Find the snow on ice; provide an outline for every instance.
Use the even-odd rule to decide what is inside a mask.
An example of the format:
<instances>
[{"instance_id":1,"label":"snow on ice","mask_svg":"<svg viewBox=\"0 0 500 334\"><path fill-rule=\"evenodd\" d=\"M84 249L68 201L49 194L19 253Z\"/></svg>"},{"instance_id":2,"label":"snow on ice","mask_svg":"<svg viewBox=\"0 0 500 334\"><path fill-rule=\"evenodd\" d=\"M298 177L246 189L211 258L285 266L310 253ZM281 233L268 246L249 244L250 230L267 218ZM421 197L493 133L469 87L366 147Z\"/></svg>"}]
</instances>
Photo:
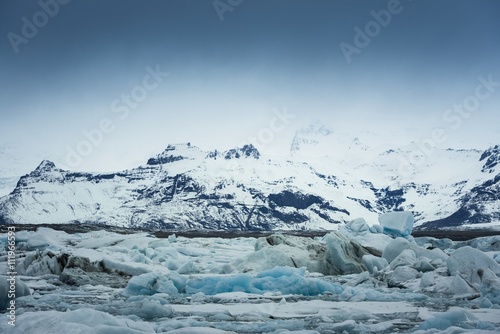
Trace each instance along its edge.
<instances>
[{"instance_id":1,"label":"snow on ice","mask_svg":"<svg viewBox=\"0 0 500 334\"><path fill-rule=\"evenodd\" d=\"M20 231L16 233L17 243L16 327L7 324L7 277L0 276L0 297L3 319L0 323L0 333L319 333L437 333L492 333L500 331L500 274L498 237L487 237L461 242L444 239L410 237L413 219L407 212L381 216L380 225L370 226L361 218L346 224L337 231L315 238L277 234L259 237L217 238L155 237L147 233L120 234L104 231L71 234L42 227L34 232ZM0 236L0 272L7 273L6 243L8 237L4 234Z\"/></svg>"}]
</instances>

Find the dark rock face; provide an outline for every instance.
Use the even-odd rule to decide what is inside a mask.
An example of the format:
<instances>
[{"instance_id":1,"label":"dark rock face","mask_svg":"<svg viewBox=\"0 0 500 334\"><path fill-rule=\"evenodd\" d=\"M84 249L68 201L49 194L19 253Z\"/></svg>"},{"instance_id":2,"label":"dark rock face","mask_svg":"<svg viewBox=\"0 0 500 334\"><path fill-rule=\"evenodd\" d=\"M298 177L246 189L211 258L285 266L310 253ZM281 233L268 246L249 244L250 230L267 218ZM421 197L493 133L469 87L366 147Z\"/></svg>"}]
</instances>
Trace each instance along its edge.
<instances>
[{"instance_id":1,"label":"dark rock face","mask_svg":"<svg viewBox=\"0 0 500 334\"><path fill-rule=\"evenodd\" d=\"M487 223L500 220L500 212L489 212L485 209L485 205L489 203L494 203L500 200L500 173L494 178L487 181L480 185L473 188L460 199L460 203L461 207L454 213L448 217L438 220L425 223L420 229L434 229L456 227L466 224L472 224Z\"/></svg>"},{"instance_id":2,"label":"dark rock face","mask_svg":"<svg viewBox=\"0 0 500 334\"><path fill-rule=\"evenodd\" d=\"M480 158L480 161L485 161L484 165L482 169L482 172L489 172L489 173L493 172L494 167L499 163L500 163L500 146L498 145L494 145L496 146L492 147L484 152L483 153Z\"/></svg>"},{"instance_id":3,"label":"dark rock face","mask_svg":"<svg viewBox=\"0 0 500 334\"><path fill-rule=\"evenodd\" d=\"M402 211L401 205L407 200L404 198L405 193L404 189L389 190L389 188L379 189L372 188L373 191L377 198L377 207L382 208L386 208L387 211Z\"/></svg>"},{"instance_id":4,"label":"dark rock face","mask_svg":"<svg viewBox=\"0 0 500 334\"><path fill-rule=\"evenodd\" d=\"M284 191L278 194L270 194L268 197L271 208L272 207L280 206L285 207L292 207L298 209L304 209L309 207L314 204L322 204L324 200L318 196L312 195L307 194L295 193L291 191Z\"/></svg>"},{"instance_id":5,"label":"dark rock face","mask_svg":"<svg viewBox=\"0 0 500 334\"><path fill-rule=\"evenodd\" d=\"M181 156L167 155L169 156L157 157L148 159L147 164L148 165L157 165L179 161L185 159L185 158Z\"/></svg>"},{"instance_id":6,"label":"dark rock face","mask_svg":"<svg viewBox=\"0 0 500 334\"><path fill-rule=\"evenodd\" d=\"M30 175L37 176L38 176L45 172L49 172L55 169L55 164L52 162L47 160L43 160L40 164Z\"/></svg>"},{"instance_id":7,"label":"dark rock face","mask_svg":"<svg viewBox=\"0 0 500 334\"><path fill-rule=\"evenodd\" d=\"M228 160L231 159L238 159L243 157L250 158L258 159L260 158L260 154L258 150L251 144L247 144L249 145L245 145L241 148L233 149L227 151L224 155L224 159Z\"/></svg>"},{"instance_id":8,"label":"dark rock face","mask_svg":"<svg viewBox=\"0 0 500 334\"><path fill-rule=\"evenodd\" d=\"M161 153L155 157L148 159L147 164L151 166L165 164L185 159L185 157L181 155L179 155L176 151L176 146L172 145L168 145L166 149ZM189 145L188 143L187 147L191 147L190 143Z\"/></svg>"}]
</instances>

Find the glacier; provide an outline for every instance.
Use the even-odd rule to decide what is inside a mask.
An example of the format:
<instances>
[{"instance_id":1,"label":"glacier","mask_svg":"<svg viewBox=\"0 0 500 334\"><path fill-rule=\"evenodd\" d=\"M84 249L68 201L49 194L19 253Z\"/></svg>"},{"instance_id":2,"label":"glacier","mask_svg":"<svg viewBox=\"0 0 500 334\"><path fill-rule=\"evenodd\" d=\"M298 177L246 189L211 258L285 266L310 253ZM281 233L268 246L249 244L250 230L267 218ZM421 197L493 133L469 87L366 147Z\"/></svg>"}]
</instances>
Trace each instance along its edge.
<instances>
[{"instance_id":1,"label":"glacier","mask_svg":"<svg viewBox=\"0 0 500 334\"><path fill-rule=\"evenodd\" d=\"M465 241L445 239L403 237L386 234L380 225L367 226L365 220L357 219L336 230L317 237L290 235L284 232L258 237L188 237L180 236L156 237L148 232L120 233L103 230L69 233L41 226L34 231L23 230L20 225L16 234L19 293L16 297L16 327L11 327L3 316L0 325L1 333L56 333L67 331L78 333L338 333L345 332L354 333L414 333L459 332L494 333L500 331L500 281L498 237L483 237ZM0 271L7 272L6 252L7 236L0 233ZM4 301L1 314L8 315Z\"/></svg>"}]
</instances>

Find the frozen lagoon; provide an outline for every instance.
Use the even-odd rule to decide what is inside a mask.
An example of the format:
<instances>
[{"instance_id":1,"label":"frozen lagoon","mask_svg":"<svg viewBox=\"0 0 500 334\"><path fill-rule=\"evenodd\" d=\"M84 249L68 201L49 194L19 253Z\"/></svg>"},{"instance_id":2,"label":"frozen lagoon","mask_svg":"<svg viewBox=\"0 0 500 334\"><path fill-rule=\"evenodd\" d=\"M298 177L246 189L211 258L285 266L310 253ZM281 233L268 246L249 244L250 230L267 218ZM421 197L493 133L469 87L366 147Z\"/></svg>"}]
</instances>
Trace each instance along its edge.
<instances>
[{"instance_id":1,"label":"frozen lagoon","mask_svg":"<svg viewBox=\"0 0 500 334\"><path fill-rule=\"evenodd\" d=\"M276 234L261 238L249 237L225 238L207 237L191 238L179 237L159 238L147 233L120 234L104 230L71 234L46 228L16 232L17 278L28 286L30 294L16 298L16 328L8 324L7 312L3 309L0 324L1 333L290 333L387 333L400 332L437 333L463 333L498 332L500 328L500 248L500 237L485 237L463 242L454 242L448 239L391 237L383 233L381 228L367 227L363 221L356 220L337 231L314 238ZM0 272L7 272L7 255L4 251L0 259ZM2 277L0 296L3 300L9 299L3 294L6 278ZM7 234L1 234L0 244L7 245Z\"/></svg>"}]
</instances>

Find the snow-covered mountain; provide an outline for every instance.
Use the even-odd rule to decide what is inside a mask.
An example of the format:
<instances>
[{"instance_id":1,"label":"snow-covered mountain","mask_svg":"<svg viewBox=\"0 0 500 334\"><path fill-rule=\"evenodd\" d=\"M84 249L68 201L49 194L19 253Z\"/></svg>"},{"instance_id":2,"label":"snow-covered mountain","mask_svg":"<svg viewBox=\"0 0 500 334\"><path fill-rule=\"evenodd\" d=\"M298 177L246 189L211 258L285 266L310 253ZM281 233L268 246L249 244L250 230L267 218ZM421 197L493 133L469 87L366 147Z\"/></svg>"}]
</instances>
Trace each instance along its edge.
<instances>
[{"instance_id":1,"label":"snow-covered mountain","mask_svg":"<svg viewBox=\"0 0 500 334\"><path fill-rule=\"evenodd\" d=\"M362 192L369 193L362 183L352 184L352 180L341 180L334 176L322 175L309 165L284 159L269 159L262 157L256 148L251 145L222 152L205 152L190 144L168 145L164 152L148 160L147 165L117 173L105 174L78 173L58 169L51 161L44 161L31 173L21 178L13 192L0 200L2 222L28 223L95 222L114 225L138 227L142 226L170 228L249 229L331 228L336 223L350 220L351 211L369 214L369 210L342 195L338 183L356 190L350 192Z\"/></svg>"},{"instance_id":2,"label":"snow-covered mountain","mask_svg":"<svg viewBox=\"0 0 500 334\"><path fill-rule=\"evenodd\" d=\"M387 145L375 145L372 134L350 138L326 128L315 126L298 131L291 146L291 155L286 157L262 156L254 146L248 145L226 151L204 151L190 144L169 145L165 151L149 159L146 164L133 169L107 174L73 172L58 168L51 161L43 161L33 172L20 178L14 191L0 199L0 223L32 224L77 222L110 224L118 226L187 229L259 230L280 229L336 229L338 224L360 217L366 218L369 223L375 223L380 213L396 210L411 210L416 218L416 225L422 228L438 228L475 226L488 227L500 222L499 174L500 150L498 145L483 152L476 150L433 149L432 154L423 155L418 149L418 143L402 146L395 143L390 150ZM418 164L408 164L409 156L415 160L419 156Z\"/></svg>"},{"instance_id":3,"label":"snow-covered mountain","mask_svg":"<svg viewBox=\"0 0 500 334\"><path fill-rule=\"evenodd\" d=\"M484 151L472 149L441 149L429 144L429 140L415 141L405 144L400 135L363 132L352 135L335 131L318 123L297 131L291 146L290 152L292 156L307 160L317 166L318 162L326 162L345 175L351 176L356 180L368 180L378 200L384 203L385 210L412 210L417 218L417 225L421 228L451 228L464 227L486 228L500 225L500 196L499 192L500 170L497 165L500 161L500 151L499 144ZM398 138L398 142L391 138Z\"/></svg>"}]
</instances>

